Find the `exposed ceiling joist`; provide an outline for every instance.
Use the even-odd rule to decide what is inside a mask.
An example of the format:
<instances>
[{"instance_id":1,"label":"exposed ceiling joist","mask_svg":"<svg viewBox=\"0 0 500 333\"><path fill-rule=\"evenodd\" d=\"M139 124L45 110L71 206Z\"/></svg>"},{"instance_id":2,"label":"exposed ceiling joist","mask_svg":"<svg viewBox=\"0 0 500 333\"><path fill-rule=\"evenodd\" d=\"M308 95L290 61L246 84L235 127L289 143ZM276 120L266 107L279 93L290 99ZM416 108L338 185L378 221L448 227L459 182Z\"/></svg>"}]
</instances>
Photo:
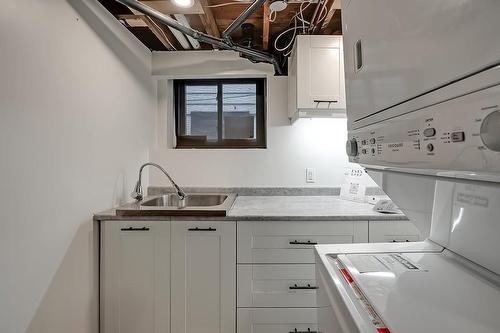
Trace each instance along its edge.
<instances>
[{"instance_id":1,"label":"exposed ceiling joist","mask_svg":"<svg viewBox=\"0 0 500 333\"><path fill-rule=\"evenodd\" d=\"M175 50L175 48L172 43L173 40L172 37L169 38L166 32L166 29L163 29L161 25L153 21L150 17L143 15L142 18L148 27L154 34L162 43L168 50Z\"/></svg>"},{"instance_id":2,"label":"exposed ceiling joist","mask_svg":"<svg viewBox=\"0 0 500 333\"><path fill-rule=\"evenodd\" d=\"M207 0L199 0L200 5L201 4L203 12L206 22L207 27L211 30L206 32L209 33L213 36L219 38L220 38L220 32L218 27L214 16L209 6L209 4Z\"/></svg>"},{"instance_id":3,"label":"exposed ceiling joist","mask_svg":"<svg viewBox=\"0 0 500 333\"><path fill-rule=\"evenodd\" d=\"M262 35L263 40L262 45L263 50L267 51L269 47L269 39L270 25L269 16L270 12L269 7L269 0L268 0L264 3L263 8L263 31Z\"/></svg>"}]
</instances>

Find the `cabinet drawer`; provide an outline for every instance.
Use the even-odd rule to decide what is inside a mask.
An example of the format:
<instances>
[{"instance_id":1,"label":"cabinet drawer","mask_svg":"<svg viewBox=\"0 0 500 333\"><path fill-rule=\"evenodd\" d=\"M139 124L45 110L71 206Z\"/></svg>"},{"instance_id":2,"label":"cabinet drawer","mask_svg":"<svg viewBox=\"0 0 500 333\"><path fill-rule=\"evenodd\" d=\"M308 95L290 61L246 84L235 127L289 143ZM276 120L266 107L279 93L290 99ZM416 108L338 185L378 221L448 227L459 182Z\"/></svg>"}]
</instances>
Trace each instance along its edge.
<instances>
[{"instance_id":1,"label":"cabinet drawer","mask_svg":"<svg viewBox=\"0 0 500 333\"><path fill-rule=\"evenodd\" d=\"M317 310L313 308L264 308L260 309L256 308L239 308L237 311L237 333L289 333L297 331L300 332L308 332L308 328L312 332L317 332Z\"/></svg>"},{"instance_id":2,"label":"cabinet drawer","mask_svg":"<svg viewBox=\"0 0 500 333\"><path fill-rule=\"evenodd\" d=\"M338 244L368 241L368 230L367 221L252 221L238 222L237 231L238 263L314 263L314 255L313 248L315 244Z\"/></svg>"},{"instance_id":3,"label":"cabinet drawer","mask_svg":"<svg viewBox=\"0 0 500 333\"><path fill-rule=\"evenodd\" d=\"M316 292L317 286L315 278L315 264L288 264L272 265L268 264L266 265L238 265L237 269L238 293L238 307L316 307Z\"/></svg>"},{"instance_id":4,"label":"cabinet drawer","mask_svg":"<svg viewBox=\"0 0 500 333\"><path fill-rule=\"evenodd\" d=\"M418 230L411 222L405 221L375 221L369 223L369 242L407 242L417 241L421 240L421 236Z\"/></svg>"}]
</instances>

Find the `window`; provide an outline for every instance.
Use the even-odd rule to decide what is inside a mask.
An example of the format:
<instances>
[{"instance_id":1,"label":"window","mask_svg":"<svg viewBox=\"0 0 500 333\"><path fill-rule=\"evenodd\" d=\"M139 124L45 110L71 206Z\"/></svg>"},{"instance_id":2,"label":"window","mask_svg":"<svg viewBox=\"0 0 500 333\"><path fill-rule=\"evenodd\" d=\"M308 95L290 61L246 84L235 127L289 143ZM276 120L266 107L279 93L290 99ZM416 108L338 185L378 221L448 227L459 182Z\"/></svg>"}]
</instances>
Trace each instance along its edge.
<instances>
[{"instance_id":1,"label":"window","mask_svg":"<svg viewBox=\"0 0 500 333\"><path fill-rule=\"evenodd\" d=\"M265 117L265 79L216 79L212 80L174 80L177 148L266 148Z\"/></svg>"}]
</instances>

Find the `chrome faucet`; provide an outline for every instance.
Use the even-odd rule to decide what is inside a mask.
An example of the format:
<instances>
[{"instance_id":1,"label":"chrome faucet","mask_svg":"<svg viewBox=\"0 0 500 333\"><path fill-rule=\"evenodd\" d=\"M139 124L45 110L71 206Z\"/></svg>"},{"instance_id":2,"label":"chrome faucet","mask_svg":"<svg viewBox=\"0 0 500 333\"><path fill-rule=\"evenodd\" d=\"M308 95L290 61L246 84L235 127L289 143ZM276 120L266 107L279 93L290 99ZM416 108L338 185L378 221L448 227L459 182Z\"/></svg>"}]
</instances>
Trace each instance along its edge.
<instances>
[{"instance_id":1,"label":"chrome faucet","mask_svg":"<svg viewBox=\"0 0 500 333\"><path fill-rule=\"evenodd\" d=\"M147 166L153 166L159 169L169 180L176 191L176 193L181 202L185 199L186 195L182 189L178 186L167 172L166 170L159 165L155 163L153 163L149 162L142 165L139 170L139 177L134 189L134 190L131 194L132 198L140 202L143 198L143 193L141 181L142 173L143 169Z\"/></svg>"}]
</instances>

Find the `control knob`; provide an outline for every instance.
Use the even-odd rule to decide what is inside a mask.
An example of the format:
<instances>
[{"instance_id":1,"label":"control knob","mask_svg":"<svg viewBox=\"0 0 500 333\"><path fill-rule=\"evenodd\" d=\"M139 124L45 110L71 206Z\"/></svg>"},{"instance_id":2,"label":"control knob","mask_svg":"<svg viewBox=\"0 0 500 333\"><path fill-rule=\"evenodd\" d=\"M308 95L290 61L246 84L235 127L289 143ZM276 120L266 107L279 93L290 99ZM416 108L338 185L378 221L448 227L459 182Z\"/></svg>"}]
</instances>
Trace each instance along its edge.
<instances>
[{"instance_id":1,"label":"control knob","mask_svg":"<svg viewBox=\"0 0 500 333\"><path fill-rule=\"evenodd\" d=\"M346 152L348 156L357 156L358 154L358 145L356 140L355 139L351 139L346 142Z\"/></svg>"},{"instance_id":2,"label":"control knob","mask_svg":"<svg viewBox=\"0 0 500 333\"><path fill-rule=\"evenodd\" d=\"M496 111L487 115L484 119L481 125L480 132L480 136L484 145L489 149L495 151L500 152L500 111Z\"/></svg>"}]
</instances>

